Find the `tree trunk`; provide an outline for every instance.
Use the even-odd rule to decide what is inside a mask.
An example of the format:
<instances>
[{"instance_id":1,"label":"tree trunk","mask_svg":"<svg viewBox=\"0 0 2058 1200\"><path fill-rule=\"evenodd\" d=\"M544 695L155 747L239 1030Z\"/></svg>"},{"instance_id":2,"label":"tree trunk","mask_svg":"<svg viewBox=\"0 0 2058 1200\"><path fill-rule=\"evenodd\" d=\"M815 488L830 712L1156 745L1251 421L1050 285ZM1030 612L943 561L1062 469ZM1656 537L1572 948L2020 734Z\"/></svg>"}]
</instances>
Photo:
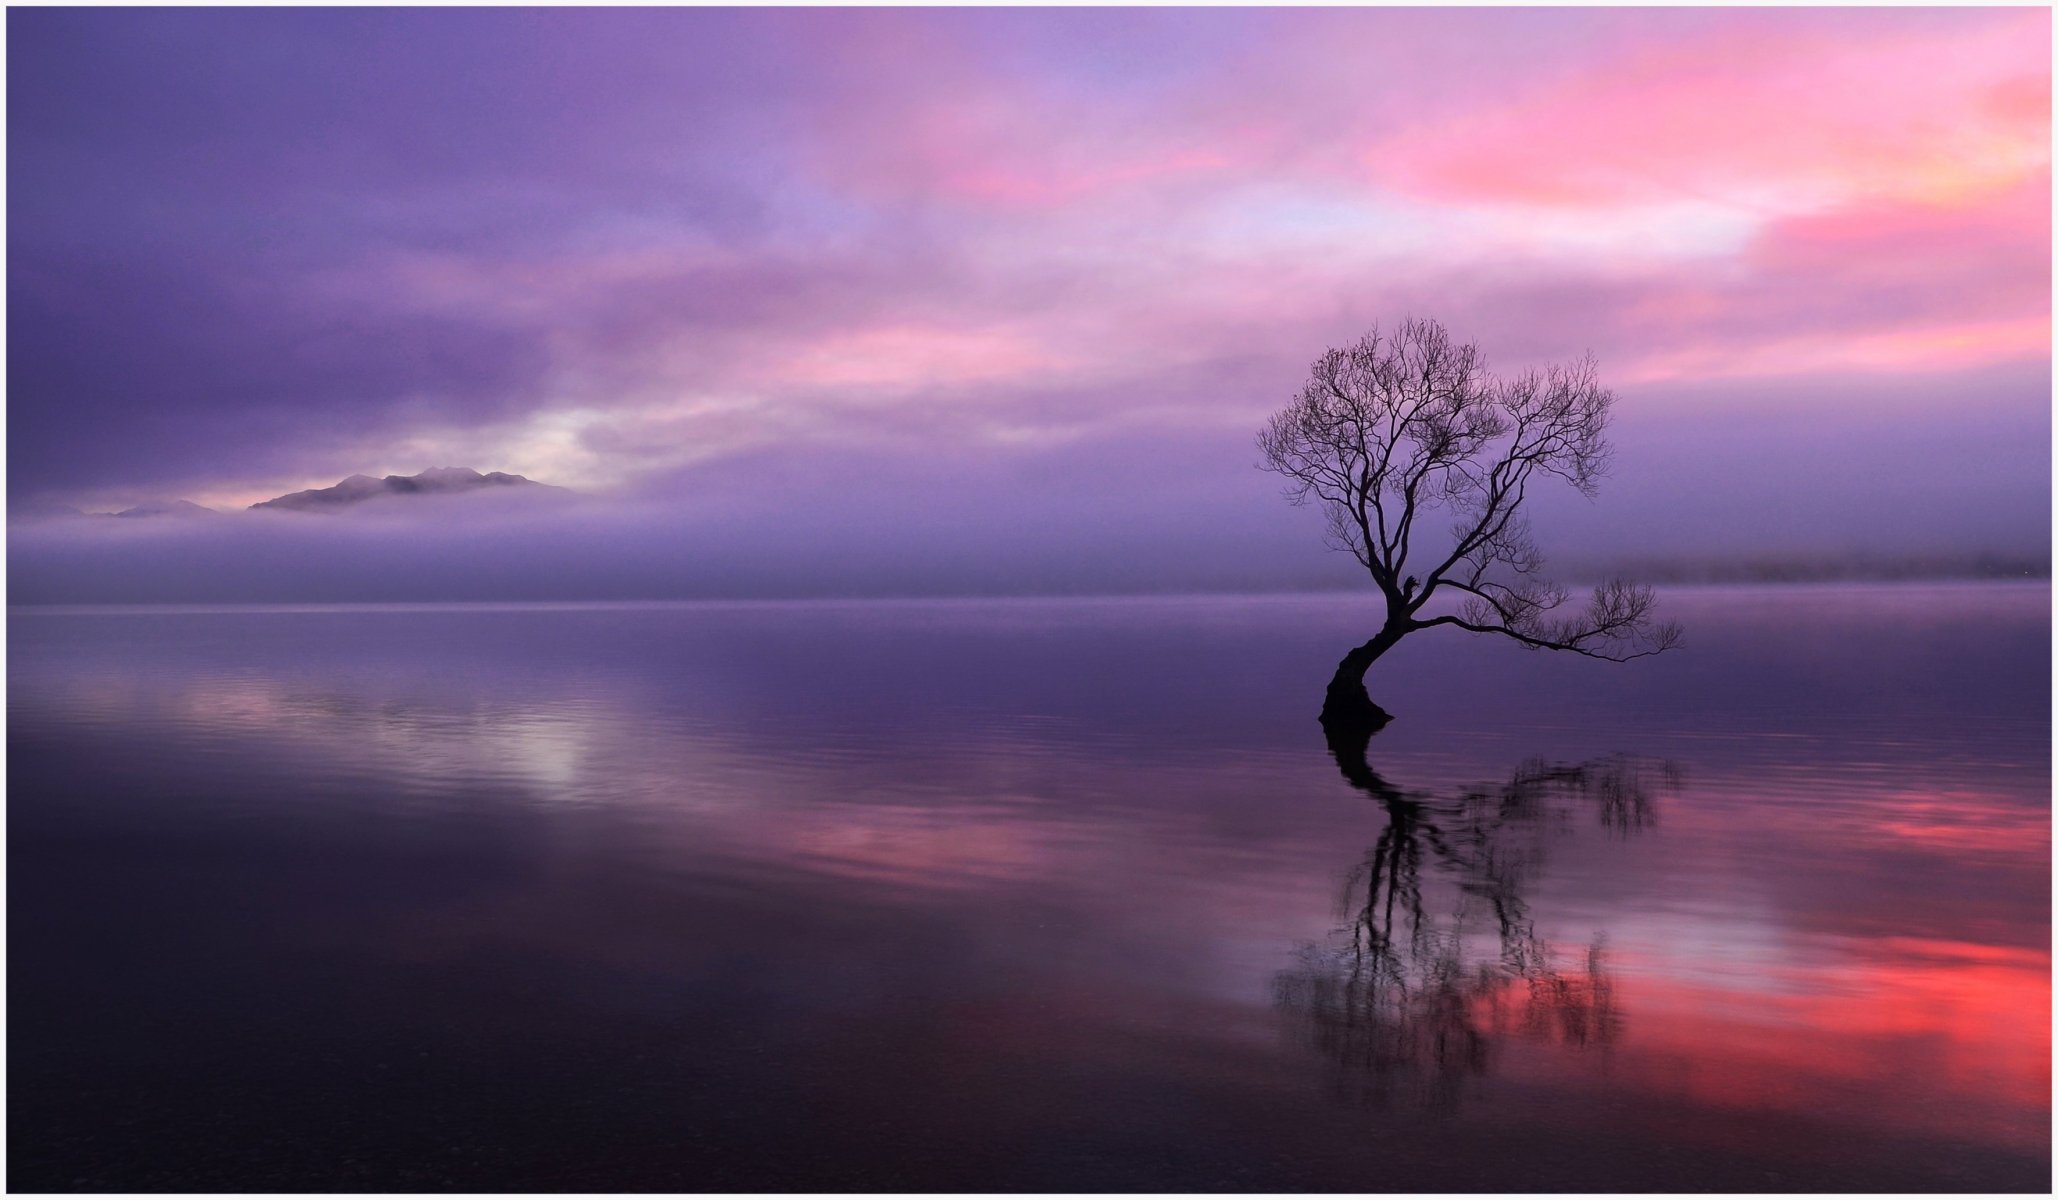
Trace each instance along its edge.
<instances>
[{"instance_id":1,"label":"tree trunk","mask_svg":"<svg viewBox=\"0 0 2058 1200\"><path fill-rule=\"evenodd\" d=\"M1340 661L1328 686L1320 720L1331 733L1364 734L1368 737L1391 720L1392 716L1372 701L1363 684L1364 677L1372 663L1398 642L1406 630L1405 626L1390 623L1368 642L1353 649Z\"/></svg>"}]
</instances>

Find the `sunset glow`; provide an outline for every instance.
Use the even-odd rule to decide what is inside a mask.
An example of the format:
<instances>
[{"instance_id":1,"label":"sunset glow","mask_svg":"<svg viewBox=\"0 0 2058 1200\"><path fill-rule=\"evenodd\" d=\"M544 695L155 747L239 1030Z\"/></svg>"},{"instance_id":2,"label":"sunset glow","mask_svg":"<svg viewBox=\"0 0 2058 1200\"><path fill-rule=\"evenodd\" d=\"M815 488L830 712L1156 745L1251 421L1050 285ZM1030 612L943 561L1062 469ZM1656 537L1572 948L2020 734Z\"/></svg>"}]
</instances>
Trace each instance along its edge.
<instances>
[{"instance_id":1,"label":"sunset glow","mask_svg":"<svg viewBox=\"0 0 2058 1200\"><path fill-rule=\"evenodd\" d=\"M89 503L164 492L223 502L454 461L585 487L672 491L715 459L776 446L794 467L852 445L887 454L1048 455L1205 430L1229 455L1319 349L1378 321L1426 311L1510 366L1593 351L1639 413L1717 412L1771 389L1826 428L1854 415L1819 389L1911 380L1977 427L2026 420L2049 377L2049 13L2037 10L638 12L421 13L387 24L363 14L17 13L18 84L48 118L15 126L14 497ZM2048 473L2042 446L1998 467L2011 482ZM76 303L96 285L128 295L105 313ZM132 345L108 333L106 320L161 327ZM118 154L126 184L100 188Z\"/></svg>"}]
</instances>

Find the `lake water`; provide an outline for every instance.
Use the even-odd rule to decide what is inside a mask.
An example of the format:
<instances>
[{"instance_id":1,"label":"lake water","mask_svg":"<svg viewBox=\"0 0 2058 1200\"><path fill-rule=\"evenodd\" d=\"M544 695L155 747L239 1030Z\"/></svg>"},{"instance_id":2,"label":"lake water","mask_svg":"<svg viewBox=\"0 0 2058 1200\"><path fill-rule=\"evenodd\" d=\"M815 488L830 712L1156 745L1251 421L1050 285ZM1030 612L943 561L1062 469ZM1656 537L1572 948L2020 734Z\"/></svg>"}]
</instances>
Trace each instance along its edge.
<instances>
[{"instance_id":1,"label":"lake water","mask_svg":"<svg viewBox=\"0 0 2058 1200\"><path fill-rule=\"evenodd\" d=\"M1314 718L1333 661L1370 631L1365 597L9 613L9 1181L14 1190L2046 1190L2050 1184L2050 591L2044 584L1671 590L1686 647L1627 666L1536 653L1439 629L1410 640L1374 669L1372 695L1397 716L1359 759L1326 746Z\"/></svg>"}]
</instances>

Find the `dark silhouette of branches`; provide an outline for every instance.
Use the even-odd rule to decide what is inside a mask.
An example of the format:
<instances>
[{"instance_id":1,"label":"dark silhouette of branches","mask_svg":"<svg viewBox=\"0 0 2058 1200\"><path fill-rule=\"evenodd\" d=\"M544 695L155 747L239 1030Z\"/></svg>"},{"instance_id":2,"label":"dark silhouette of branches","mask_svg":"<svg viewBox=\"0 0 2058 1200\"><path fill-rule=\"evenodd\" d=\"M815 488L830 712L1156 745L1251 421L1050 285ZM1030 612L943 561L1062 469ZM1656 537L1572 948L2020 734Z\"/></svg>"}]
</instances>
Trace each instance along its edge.
<instances>
[{"instance_id":1,"label":"dark silhouette of branches","mask_svg":"<svg viewBox=\"0 0 2058 1200\"><path fill-rule=\"evenodd\" d=\"M1297 966L1275 978L1275 1000L1303 1039L1335 1066L1334 1083L1353 1099L1383 1102L1400 1095L1431 1108L1453 1105L1467 1080L1491 1069L1498 1044L1515 1035L1579 1047L1608 1044L1622 1022L1600 939L1569 956L1538 935L1526 896L1544 863L1546 843L1559 824L1581 810L1596 814L1602 826L1627 835L1653 822L1652 796L1681 786L1673 765L1620 756L1572 765L1530 760L1500 785L1437 795L1397 789L1370 767L1365 755L1369 734L1331 737L1331 748L1347 781L1379 802L1387 821L1377 840L1346 878L1338 908L1345 922L1327 943L1302 947ZM1489 916L1490 940L1473 936L1474 915Z\"/></svg>"},{"instance_id":2,"label":"dark silhouette of branches","mask_svg":"<svg viewBox=\"0 0 2058 1200\"><path fill-rule=\"evenodd\" d=\"M1378 636L1345 658L1330 692L1333 704L1361 692L1364 669L1407 633L1442 626L1504 636L1530 648L1560 650L1620 661L1660 652L1680 643L1680 628L1655 619L1655 595L1649 587L1618 580L1605 581L1579 609L1565 609L1570 593L1541 575L1544 561L1521 511L1533 485L1555 479L1592 498L1612 453L1604 434L1614 400L1591 356L1502 379L1486 370L1476 345L1456 343L1436 321L1409 318L1388 334L1375 328L1358 342L1317 358L1300 393L1257 436L1265 468L1285 476L1291 502L1320 505L1327 519L1329 542L1363 564L1385 600L1387 619ZM1439 593L1459 603L1457 612L1420 616ZM1442 537L1424 529L1437 513L1447 519Z\"/></svg>"}]
</instances>

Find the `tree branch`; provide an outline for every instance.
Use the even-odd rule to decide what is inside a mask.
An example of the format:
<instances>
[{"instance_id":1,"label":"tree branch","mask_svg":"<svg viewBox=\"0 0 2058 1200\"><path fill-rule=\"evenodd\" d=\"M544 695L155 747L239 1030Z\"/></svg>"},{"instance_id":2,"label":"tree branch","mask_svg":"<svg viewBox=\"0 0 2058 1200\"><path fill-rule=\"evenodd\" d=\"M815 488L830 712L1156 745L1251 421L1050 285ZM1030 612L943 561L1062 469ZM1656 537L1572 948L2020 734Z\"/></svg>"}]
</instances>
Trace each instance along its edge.
<instances>
[{"instance_id":1,"label":"tree branch","mask_svg":"<svg viewBox=\"0 0 2058 1200\"><path fill-rule=\"evenodd\" d=\"M1318 499L1327 516L1331 544L1350 551L1365 566L1387 602L1389 630L1451 624L1477 632L1496 632L1536 648L1562 649L1604 658L1639 657L1677 645L1678 628L1653 622L1651 590L1613 581L1598 588L1584 612L1563 621L1547 619L1568 597L1540 575L1543 559L1520 513L1532 478L1555 477L1591 497L1611 458L1604 434L1614 399L1591 356L1502 379L1486 372L1475 345L1455 343L1436 321L1409 319L1385 336L1376 327L1357 342L1317 358L1299 395L1258 434L1265 467L1288 477L1288 498L1299 505ZM1455 510L1449 544L1415 586L1409 573L1424 512L1442 506ZM1472 597L1461 614L1418 623L1413 616L1444 586Z\"/></svg>"}]
</instances>

